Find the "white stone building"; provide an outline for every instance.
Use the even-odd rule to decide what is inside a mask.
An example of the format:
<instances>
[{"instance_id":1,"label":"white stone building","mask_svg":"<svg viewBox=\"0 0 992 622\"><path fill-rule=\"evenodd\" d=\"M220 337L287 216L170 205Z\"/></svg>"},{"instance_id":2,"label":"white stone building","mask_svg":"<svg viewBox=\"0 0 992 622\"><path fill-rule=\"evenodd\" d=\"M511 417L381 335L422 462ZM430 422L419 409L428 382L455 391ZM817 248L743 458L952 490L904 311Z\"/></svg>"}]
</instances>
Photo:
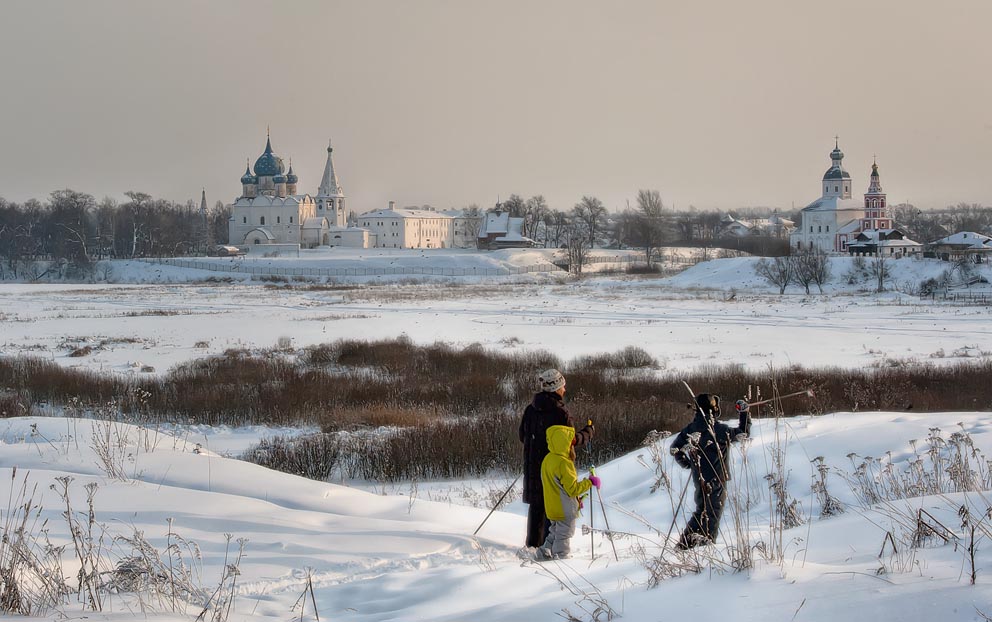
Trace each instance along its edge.
<instances>
[{"instance_id":1,"label":"white stone building","mask_svg":"<svg viewBox=\"0 0 992 622\"><path fill-rule=\"evenodd\" d=\"M860 219L864 217L864 208L861 202L852 199L850 174L842 167L843 153L837 144L830 155L832 163L822 179L822 196L811 203L801 211L801 219L799 225L790 236L790 245L797 250L817 249L829 252L846 252L846 245L841 249L839 235L853 238L860 230Z\"/></svg>"},{"instance_id":2,"label":"white stone building","mask_svg":"<svg viewBox=\"0 0 992 622\"><path fill-rule=\"evenodd\" d=\"M451 248L453 244L453 217L431 209L405 208L396 208L395 203L391 201L387 209L376 210L359 215L357 219L359 226L368 230L370 235L374 237L374 248Z\"/></svg>"},{"instance_id":3,"label":"white stone building","mask_svg":"<svg viewBox=\"0 0 992 622\"><path fill-rule=\"evenodd\" d=\"M346 226L345 196L334 171L332 147L328 146L324 174L316 196L298 192L298 179L290 165L287 171L282 158L273 152L268 136L265 150L252 167L248 166L241 180L243 193L230 206L232 214L229 223L229 243L236 245L277 245L285 247L294 245L310 248L320 245L332 245L335 239L347 239L352 245L357 240L368 239L367 233L342 234L339 230ZM338 237L332 238L332 227Z\"/></svg>"},{"instance_id":4,"label":"white stone building","mask_svg":"<svg viewBox=\"0 0 992 622\"><path fill-rule=\"evenodd\" d=\"M862 202L853 200L850 193L851 177L842 167L843 154L835 143L835 149L831 153L832 165L823 178L823 196L802 210L800 226L789 236L792 247L799 251L813 249L837 253L883 253L901 256L920 252L921 244L909 239L894 226L894 222L888 211L886 195L882 189L877 163L873 162L869 185Z\"/></svg>"},{"instance_id":5,"label":"white stone building","mask_svg":"<svg viewBox=\"0 0 992 622\"><path fill-rule=\"evenodd\" d=\"M471 211L456 209L444 210L440 213L452 217L452 240L451 247L463 249L472 248L477 248L478 241L477 237L481 224L482 217L477 210Z\"/></svg>"},{"instance_id":6,"label":"white stone building","mask_svg":"<svg viewBox=\"0 0 992 622\"><path fill-rule=\"evenodd\" d=\"M368 229L359 227L348 227L330 226L328 233L328 238L327 245L336 247L359 248L371 248L375 247L375 237Z\"/></svg>"},{"instance_id":7,"label":"white stone building","mask_svg":"<svg viewBox=\"0 0 992 622\"><path fill-rule=\"evenodd\" d=\"M317 215L327 218L329 225L333 227L347 227L347 221L345 203L345 196L336 176L333 163L333 148L329 142L325 167L316 198L317 208Z\"/></svg>"}]
</instances>

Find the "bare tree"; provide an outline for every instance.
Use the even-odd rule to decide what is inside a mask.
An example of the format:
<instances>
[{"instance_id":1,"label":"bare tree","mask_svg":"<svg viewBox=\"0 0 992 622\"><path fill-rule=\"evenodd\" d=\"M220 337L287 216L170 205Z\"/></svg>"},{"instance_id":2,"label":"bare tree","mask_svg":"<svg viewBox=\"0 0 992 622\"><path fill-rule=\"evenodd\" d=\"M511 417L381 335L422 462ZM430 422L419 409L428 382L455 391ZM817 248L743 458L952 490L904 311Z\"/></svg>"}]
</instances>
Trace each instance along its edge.
<instances>
[{"instance_id":1,"label":"bare tree","mask_svg":"<svg viewBox=\"0 0 992 622\"><path fill-rule=\"evenodd\" d=\"M806 295L810 293L810 286L814 283L818 286L819 292L823 294L823 286L830 275L829 259L824 251L817 249L809 249L791 257L794 263L794 280L804 287Z\"/></svg>"},{"instance_id":2,"label":"bare tree","mask_svg":"<svg viewBox=\"0 0 992 622\"><path fill-rule=\"evenodd\" d=\"M566 234L569 224L568 215L562 211L558 210L550 210L546 218L545 223L547 231L547 237L546 242L552 242L554 247L559 248L562 246L562 241L566 239Z\"/></svg>"},{"instance_id":3,"label":"bare tree","mask_svg":"<svg viewBox=\"0 0 992 622\"><path fill-rule=\"evenodd\" d=\"M50 252L56 259L65 259L71 262L85 265L90 263L90 242L93 237L94 227L92 214L96 208L95 198L90 195L68 189L52 192L48 207L49 227L45 233L53 238Z\"/></svg>"},{"instance_id":4,"label":"bare tree","mask_svg":"<svg viewBox=\"0 0 992 622\"><path fill-rule=\"evenodd\" d=\"M481 229L482 220L484 216L478 205L473 203L462 210L464 219L465 236L476 241L476 246L478 243L478 235Z\"/></svg>"},{"instance_id":5,"label":"bare tree","mask_svg":"<svg viewBox=\"0 0 992 622\"><path fill-rule=\"evenodd\" d=\"M537 240L540 227L545 221L545 217L548 210L548 205L543 195L536 195L526 201L524 211L524 221L522 229L522 235Z\"/></svg>"},{"instance_id":6,"label":"bare tree","mask_svg":"<svg viewBox=\"0 0 992 622\"><path fill-rule=\"evenodd\" d=\"M229 223L232 212L231 206L226 205L221 201L217 201L208 215L212 233L213 242L222 244L233 243L239 243L240 240L235 241L229 240Z\"/></svg>"},{"instance_id":7,"label":"bare tree","mask_svg":"<svg viewBox=\"0 0 992 622\"><path fill-rule=\"evenodd\" d=\"M662 245L665 231L663 212L663 204L660 197L660 193L656 190L639 190L637 197L638 210L631 233L631 243L644 250L648 266L650 267L654 252Z\"/></svg>"},{"instance_id":8,"label":"bare tree","mask_svg":"<svg viewBox=\"0 0 992 622\"><path fill-rule=\"evenodd\" d=\"M869 265L869 270L876 283L876 292L881 292L885 291L885 284L890 280L890 268L888 260L884 254L879 251L871 258Z\"/></svg>"},{"instance_id":9,"label":"bare tree","mask_svg":"<svg viewBox=\"0 0 992 622\"><path fill-rule=\"evenodd\" d=\"M511 194L509 198L499 205L499 208L504 211L508 211L512 217L522 217L525 215L526 207L526 203L523 198L516 194Z\"/></svg>"},{"instance_id":10,"label":"bare tree","mask_svg":"<svg viewBox=\"0 0 992 622\"><path fill-rule=\"evenodd\" d=\"M637 223L638 214L631 209L627 208L613 217L611 221L609 233L612 243L619 249L623 249L633 244L633 232Z\"/></svg>"},{"instance_id":11,"label":"bare tree","mask_svg":"<svg viewBox=\"0 0 992 622\"><path fill-rule=\"evenodd\" d=\"M813 275L813 279L817 286L820 293L823 294L823 287L829 279L831 275L831 268L829 256L822 249L817 249L812 253L811 264L811 271Z\"/></svg>"},{"instance_id":12,"label":"bare tree","mask_svg":"<svg viewBox=\"0 0 992 622\"><path fill-rule=\"evenodd\" d=\"M794 263L790 257L776 257L771 259L767 258L761 258L755 265L755 273L759 276L763 278L769 283L778 287L781 296L789 284L793 281L794 275Z\"/></svg>"},{"instance_id":13,"label":"bare tree","mask_svg":"<svg viewBox=\"0 0 992 622\"><path fill-rule=\"evenodd\" d=\"M583 196L579 203L576 204L573 209L573 216L584 224L588 237L588 243L589 247L594 247L596 234L599 230L601 225L605 220L607 215L607 211L605 207L599 199L591 196Z\"/></svg>"},{"instance_id":14,"label":"bare tree","mask_svg":"<svg viewBox=\"0 0 992 622\"><path fill-rule=\"evenodd\" d=\"M581 275L589 253L590 247L583 227L576 223L572 223L567 230L567 245L566 254L568 261L570 272L577 275Z\"/></svg>"}]
</instances>

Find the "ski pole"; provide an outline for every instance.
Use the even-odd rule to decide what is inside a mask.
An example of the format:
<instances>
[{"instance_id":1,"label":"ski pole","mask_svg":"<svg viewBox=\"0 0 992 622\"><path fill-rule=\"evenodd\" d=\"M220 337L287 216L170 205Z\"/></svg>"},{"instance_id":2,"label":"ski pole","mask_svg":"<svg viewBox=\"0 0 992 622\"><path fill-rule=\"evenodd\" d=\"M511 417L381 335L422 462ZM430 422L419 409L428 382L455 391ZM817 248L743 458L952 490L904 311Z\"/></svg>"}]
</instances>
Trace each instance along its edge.
<instances>
[{"instance_id":1,"label":"ski pole","mask_svg":"<svg viewBox=\"0 0 992 622\"><path fill-rule=\"evenodd\" d=\"M514 487L521 476L519 474L513 482L502 495L490 511L482 522L473 533L473 537L477 534L495 511Z\"/></svg>"},{"instance_id":2,"label":"ski pole","mask_svg":"<svg viewBox=\"0 0 992 622\"><path fill-rule=\"evenodd\" d=\"M589 516L590 538L591 561L595 559L594 538L594 506L591 493L590 491L589 500ZM587 451L591 456L591 438L587 444ZM593 421L589 418L587 421L587 426L591 426Z\"/></svg>"},{"instance_id":3,"label":"ski pole","mask_svg":"<svg viewBox=\"0 0 992 622\"><path fill-rule=\"evenodd\" d=\"M673 518L666 536L661 553L661 557L663 557L676 522L682 507L691 477L686 476L686 481L680 496L679 501L674 513Z\"/></svg>"},{"instance_id":4,"label":"ski pole","mask_svg":"<svg viewBox=\"0 0 992 622\"><path fill-rule=\"evenodd\" d=\"M758 402L749 403L749 406L754 406L761 405L772 402L778 400L804 395L811 398L815 396L812 390L804 390L768 399L757 401Z\"/></svg>"},{"instance_id":5,"label":"ski pole","mask_svg":"<svg viewBox=\"0 0 992 622\"><path fill-rule=\"evenodd\" d=\"M603 517L607 530L607 536L610 542L616 561L620 561L612 537L612 531L610 527L605 509L605 505L602 499L600 488L596 488L597 497L599 501L603 515ZM591 475L595 476L595 469L593 466L590 470ZM590 494L590 506L592 501Z\"/></svg>"}]
</instances>

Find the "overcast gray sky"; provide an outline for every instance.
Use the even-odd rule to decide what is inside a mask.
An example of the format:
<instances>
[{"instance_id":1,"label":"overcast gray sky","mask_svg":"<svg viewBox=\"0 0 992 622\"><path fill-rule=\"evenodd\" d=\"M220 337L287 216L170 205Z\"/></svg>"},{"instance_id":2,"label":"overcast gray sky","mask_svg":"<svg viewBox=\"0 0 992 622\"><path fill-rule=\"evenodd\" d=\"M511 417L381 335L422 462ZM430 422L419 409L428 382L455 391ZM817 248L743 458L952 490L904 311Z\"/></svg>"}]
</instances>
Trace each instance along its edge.
<instances>
[{"instance_id":1,"label":"overcast gray sky","mask_svg":"<svg viewBox=\"0 0 992 622\"><path fill-rule=\"evenodd\" d=\"M335 143L335 164L352 209L365 212L395 199L400 205L489 206L500 196L544 194L553 208L569 209L583 194L598 196L613 210L644 188L658 189L667 205L730 208L750 205L799 206L815 199L837 133L859 196L865 189L874 153L891 203L910 201L925 208L961 201L992 203L992 2L985 0L689 1L420 1L290 2L174 0L170 2L7 0L0 4L0 196L19 201L68 187L103 197L133 189L182 202L206 188L209 204L238 197L246 157L257 158L270 125L276 153L293 160L302 191L317 192L328 137Z\"/></svg>"}]
</instances>

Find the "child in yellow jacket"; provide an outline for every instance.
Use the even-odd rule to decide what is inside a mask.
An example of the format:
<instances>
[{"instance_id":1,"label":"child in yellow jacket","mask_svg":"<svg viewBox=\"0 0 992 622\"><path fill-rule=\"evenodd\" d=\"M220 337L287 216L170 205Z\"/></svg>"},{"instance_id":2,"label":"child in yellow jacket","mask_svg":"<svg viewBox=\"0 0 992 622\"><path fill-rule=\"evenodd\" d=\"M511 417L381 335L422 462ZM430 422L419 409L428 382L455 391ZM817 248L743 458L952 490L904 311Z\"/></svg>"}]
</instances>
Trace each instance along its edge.
<instances>
[{"instance_id":1,"label":"child in yellow jacket","mask_svg":"<svg viewBox=\"0 0 992 622\"><path fill-rule=\"evenodd\" d=\"M593 487L600 488L601 483L598 477L594 476L578 481L574 462L575 456L574 449L575 429L569 426L558 425L547 428L547 437L549 452L542 462L541 471L546 516L551 523L546 540L537 553L538 559L561 559L568 558L570 554L570 540L574 533L580 505L579 498Z\"/></svg>"}]
</instances>

